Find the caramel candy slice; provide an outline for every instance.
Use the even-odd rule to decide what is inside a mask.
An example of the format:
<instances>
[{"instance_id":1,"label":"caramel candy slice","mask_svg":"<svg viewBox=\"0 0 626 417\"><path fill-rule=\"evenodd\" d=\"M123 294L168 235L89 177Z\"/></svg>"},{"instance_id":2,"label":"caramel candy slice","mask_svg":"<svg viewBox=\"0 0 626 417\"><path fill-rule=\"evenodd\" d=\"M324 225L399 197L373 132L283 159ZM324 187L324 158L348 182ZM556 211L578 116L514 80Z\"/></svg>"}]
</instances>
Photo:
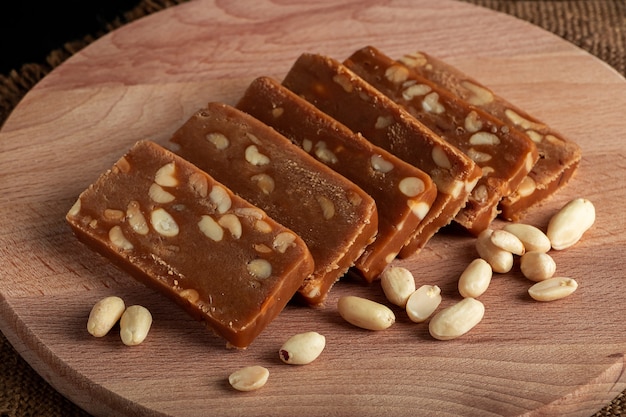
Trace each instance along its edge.
<instances>
[{"instance_id":1,"label":"caramel candy slice","mask_svg":"<svg viewBox=\"0 0 626 417\"><path fill-rule=\"evenodd\" d=\"M234 107L218 103L209 103L207 107L196 112L171 138L172 145L179 147L176 152L222 182L236 193L264 210L272 217L296 232L307 244L315 262L315 270L305 281L298 292L309 305L321 305L332 286L353 265L368 244L372 242L377 232L378 218L375 201L359 187L312 157L267 125ZM258 228L263 231L262 222Z\"/></svg>"},{"instance_id":2,"label":"caramel candy slice","mask_svg":"<svg viewBox=\"0 0 626 417\"><path fill-rule=\"evenodd\" d=\"M416 73L400 62L395 61L369 45L357 51L343 63L362 78L401 106L429 128L470 157L482 170L483 175L470 195L466 205L455 218L458 223L475 235L485 230L498 215L498 204L502 198L514 192L533 167L538 159L537 148L531 139L520 131L479 109L473 107L445 89Z\"/></svg>"},{"instance_id":3,"label":"caramel candy slice","mask_svg":"<svg viewBox=\"0 0 626 417\"><path fill-rule=\"evenodd\" d=\"M278 81L261 76L252 82L239 102L237 107L271 126L317 159L352 181L374 198L378 211L378 235L356 262L355 266L369 282L373 281L396 256L429 210L436 196L436 187L427 174L366 140L284 87Z\"/></svg>"},{"instance_id":4,"label":"caramel candy slice","mask_svg":"<svg viewBox=\"0 0 626 417\"><path fill-rule=\"evenodd\" d=\"M437 187L438 194L428 213L399 254L403 257L410 256L423 247L440 228L450 223L467 201L468 196L481 175L481 170L472 160L433 132L388 98L336 60L321 55L304 53L298 58L283 81L285 86L352 130L361 133L366 139L429 174Z\"/></svg>"},{"instance_id":5,"label":"caramel candy slice","mask_svg":"<svg viewBox=\"0 0 626 417\"><path fill-rule=\"evenodd\" d=\"M565 186L578 167L581 157L581 150L578 145L564 137L549 126L510 103L456 68L423 52L417 52L403 56L400 61L417 73L451 92L472 105L524 132L535 142L540 158L515 191L500 202L501 216L508 220L519 221L527 210Z\"/></svg>"},{"instance_id":6,"label":"caramel candy slice","mask_svg":"<svg viewBox=\"0 0 626 417\"><path fill-rule=\"evenodd\" d=\"M94 250L111 259L116 265L147 285L156 289L182 306L192 317L205 323L233 347L246 348L281 311L313 270L313 259L303 240L290 230L268 217L266 213L236 195L199 169L153 142L139 141L108 171L79 196L66 218L78 238Z\"/></svg>"}]
</instances>

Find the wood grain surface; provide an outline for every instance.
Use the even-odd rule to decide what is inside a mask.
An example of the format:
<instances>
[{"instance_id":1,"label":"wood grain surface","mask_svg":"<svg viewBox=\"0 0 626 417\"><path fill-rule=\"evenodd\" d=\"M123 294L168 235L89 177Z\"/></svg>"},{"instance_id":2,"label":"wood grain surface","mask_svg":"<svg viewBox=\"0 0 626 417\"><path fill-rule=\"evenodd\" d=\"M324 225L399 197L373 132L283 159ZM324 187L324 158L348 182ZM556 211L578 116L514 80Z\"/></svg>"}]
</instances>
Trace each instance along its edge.
<instances>
[{"instance_id":1,"label":"wood grain surface","mask_svg":"<svg viewBox=\"0 0 626 417\"><path fill-rule=\"evenodd\" d=\"M94 415L138 416L337 415L589 416L625 389L624 358L626 351L626 282L623 270L626 155L621 139L626 129L626 81L603 63L557 37L514 18L460 2L402 1L203 1L198 0L160 12L116 30L73 56L39 83L16 108L0 132L0 329L25 359L60 392ZM528 283L517 270L496 277L481 299L486 304L486 317L470 334L447 343L431 339L425 325L412 323L396 308L397 323L385 332L362 331L343 322L334 306L339 295L356 294L384 302L381 288L348 275L335 287L325 308L313 309L291 304L246 351L227 350L221 341L163 297L143 287L75 240L63 218L80 192L140 138L163 142L196 110L210 100L234 104L252 79L263 74L281 78L301 52L319 52L340 59L370 43L393 57L419 49L449 61L580 144L584 155L579 171L568 187L527 216L528 222L544 228L551 214L572 197L587 197L597 205L597 223L574 248L554 253L558 274L577 278L581 288L569 298L551 303L536 303L527 296ZM455 280L475 255L473 238L451 229L438 234L419 255L397 263L412 269L418 284L439 284L446 306L459 300ZM129 304L141 303L152 311L155 323L145 343L134 348L124 347L115 331L100 340L90 337L85 326L91 305L106 295L119 295ZM276 351L289 336L309 329L327 335L327 348L315 363L298 367L281 364ZM226 380L231 372L250 363L268 367L271 379L263 389L248 394L233 391Z\"/></svg>"}]
</instances>

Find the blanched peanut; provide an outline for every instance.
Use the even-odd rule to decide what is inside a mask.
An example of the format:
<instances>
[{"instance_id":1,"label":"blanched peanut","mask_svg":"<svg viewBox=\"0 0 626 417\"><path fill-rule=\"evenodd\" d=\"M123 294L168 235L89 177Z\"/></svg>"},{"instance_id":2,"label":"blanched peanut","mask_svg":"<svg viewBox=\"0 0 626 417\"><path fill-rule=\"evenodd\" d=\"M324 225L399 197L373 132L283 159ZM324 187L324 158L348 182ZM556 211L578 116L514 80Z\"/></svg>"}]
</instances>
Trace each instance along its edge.
<instances>
[{"instance_id":1,"label":"blanched peanut","mask_svg":"<svg viewBox=\"0 0 626 417\"><path fill-rule=\"evenodd\" d=\"M355 296L343 296L338 301L337 309L340 315L348 322L358 327L370 330L384 330L391 326L395 321L395 316L392 310L384 305L371 300Z\"/></svg>"},{"instance_id":2,"label":"blanched peanut","mask_svg":"<svg viewBox=\"0 0 626 417\"><path fill-rule=\"evenodd\" d=\"M487 229L480 233L476 240L475 246L480 257L489 263L492 268L493 272L502 273L508 272L512 269L513 263L513 254L494 245L491 241L491 236L494 231L491 229Z\"/></svg>"},{"instance_id":3,"label":"blanched peanut","mask_svg":"<svg viewBox=\"0 0 626 417\"><path fill-rule=\"evenodd\" d=\"M538 282L538 281L542 281L552 277L556 270L556 264L553 258L548 254L543 252L529 251L520 258L520 269L524 276L530 280Z\"/></svg>"},{"instance_id":4,"label":"blanched peanut","mask_svg":"<svg viewBox=\"0 0 626 417\"><path fill-rule=\"evenodd\" d=\"M121 317L125 309L125 303L121 298L114 296L109 296L95 303L91 310L87 324L87 329L90 334L96 337L103 337L108 333Z\"/></svg>"},{"instance_id":5,"label":"blanched peanut","mask_svg":"<svg viewBox=\"0 0 626 417\"><path fill-rule=\"evenodd\" d=\"M324 336L316 332L307 332L303 333L297 334L287 340L279 350L279 358L285 363L295 365L304 365L313 362L322 352L325 347L326 340Z\"/></svg>"},{"instance_id":6,"label":"blanched peanut","mask_svg":"<svg viewBox=\"0 0 626 417\"><path fill-rule=\"evenodd\" d=\"M381 275L381 284L383 291L389 302L404 308L410 295L414 293L416 289L415 279L412 273L406 268L396 266L392 266L385 269Z\"/></svg>"},{"instance_id":7,"label":"blanched peanut","mask_svg":"<svg viewBox=\"0 0 626 417\"><path fill-rule=\"evenodd\" d=\"M458 282L458 289L461 296L476 298L483 294L487 290L492 278L492 269L488 262L481 258L477 258L468 265L461 275Z\"/></svg>"},{"instance_id":8,"label":"blanched peanut","mask_svg":"<svg viewBox=\"0 0 626 417\"><path fill-rule=\"evenodd\" d=\"M578 242L586 231L592 226L595 221L595 207L589 200L582 198L578 198L571 201L564 206L550 219L546 233L551 242L552 248L556 250L561 250L572 246Z\"/></svg>"},{"instance_id":9,"label":"blanched peanut","mask_svg":"<svg viewBox=\"0 0 626 417\"><path fill-rule=\"evenodd\" d=\"M492 243L499 248L507 251L519 256L523 255L525 253L525 249L524 245L520 239L515 235L505 230L494 230L490 237L491 243Z\"/></svg>"},{"instance_id":10,"label":"blanched peanut","mask_svg":"<svg viewBox=\"0 0 626 417\"><path fill-rule=\"evenodd\" d=\"M122 315L120 321L120 336L124 345L131 346L137 345L143 342L147 336L152 323L152 316L148 309L139 305L134 305L127 308Z\"/></svg>"},{"instance_id":11,"label":"blanched peanut","mask_svg":"<svg viewBox=\"0 0 626 417\"><path fill-rule=\"evenodd\" d=\"M538 301L554 301L568 296L574 292L577 288L578 284L574 279L566 277L554 277L543 281L538 282L529 288L528 293L534 299Z\"/></svg>"},{"instance_id":12,"label":"blanched peanut","mask_svg":"<svg viewBox=\"0 0 626 417\"><path fill-rule=\"evenodd\" d=\"M229 379L230 386L239 391L251 391L259 389L265 385L269 377L269 370L261 366L256 365L252 366L244 367L230 374Z\"/></svg>"},{"instance_id":13,"label":"blanched peanut","mask_svg":"<svg viewBox=\"0 0 626 417\"><path fill-rule=\"evenodd\" d=\"M458 303L446 308L435 315L429 322L429 331L431 336L439 340L450 340L461 336L465 334L478 324L483 318L485 309L483 304L474 298L468 297Z\"/></svg>"},{"instance_id":14,"label":"blanched peanut","mask_svg":"<svg viewBox=\"0 0 626 417\"><path fill-rule=\"evenodd\" d=\"M424 321L430 317L440 304L442 300L440 287L434 285L423 285L415 291L408 299L406 305L406 312L411 321L419 323Z\"/></svg>"},{"instance_id":15,"label":"blanched peanut","mask_svg":"<svg viewBox=\"0 0 626 417\"><path fill-rule=\"evenodd\" d=\"M504 226L503 230L507 231L517 236L523 244L526 251L548 252L551 247L550 241L543 231L536 227L528 224L518 223L509 223Z\"/></svg>"}]
</instances>

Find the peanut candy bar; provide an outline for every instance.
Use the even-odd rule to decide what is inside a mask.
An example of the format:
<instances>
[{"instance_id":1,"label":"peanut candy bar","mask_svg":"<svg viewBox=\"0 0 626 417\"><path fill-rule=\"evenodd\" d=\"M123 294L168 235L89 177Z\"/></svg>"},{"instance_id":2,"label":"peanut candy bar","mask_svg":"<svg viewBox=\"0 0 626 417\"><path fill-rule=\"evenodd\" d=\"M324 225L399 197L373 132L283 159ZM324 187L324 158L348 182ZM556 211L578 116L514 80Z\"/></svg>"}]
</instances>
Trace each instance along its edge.
<instances>
[{"instance_id":1,"label":"peanut candy bar","mask_svg":"<svg viewBox=\"0 0 626 417\"><path fill-rule=\"evenodd\" d=\"M436 187L427 174L366 140L284 87L278 81L265 77L259 77L252 82L236 106L272 127L320 161L352 181L374 198L378 211L378 235L356 262L355 266L367 281L372 282L396 256L428 212L436 196Z\"/></svg>"},{"instance_id":2,"label":"peanut candy bar","mask_svg":"<svg viewBox=\"0 0 626 417\"><path fill-rule=\"evenodd\" d=\"M415 72L448 90L477 108L481 109L495 117L524 132L535 142L540 158L515 191L500 202L501 216L508 220L519 221L527 210L565 186L578 167L581 157L581 150L578 145L564 137L549 126L510 103L486 87L450 65L423 52L417 52L403 56L400 61Z\"/></svg>"},{"instance_id":3,"label":"peanut candy bar","mask_svg":"<svg viewBox=\"0 0 626 417\"><path fill-rule=\"evenodd\" d=\"M481 175L481 170L472 160L426 127L392 101L336 60L321 55L305 53L301 55L294 64L283 81L285 86L352 130L361 133L366 139L429 174L437 187L437 196L429 211L399 255L403 257L410 256L423 247L440 228L450 223L464 205Z\"/></svg>"},{"instance_id":4,"label":"peanut candy bar","mask_svg":"<svg viewBox=\"0 0 626 417\"><path fill-rule=\"evenodd\" d=\"M376 205L372 198L359 187L314 158L268 126L244 112L225 104L209 103L207 107L196 112L171 138L171 143L178 148L176 152L222 182L239 195L266 211L269 215L296 232L307 244L315 262L315 269L297 293L310 305L322 304L332 286L355 262L376 236L378 223Z\"/></svg>"},{"instance_id":5,"label":"peanut candy bar","mask_svg":"<svg viewBox=\"0 0 626 417\"><path fill-rule=\"evenodd\" d=\"M268 217L266 213L242 199L199 169L153 142L139 141L109 170L79 196L66 218L77 237L91 248L112 260L114 264L181 305L192 317L205 323L235 347L244 349L278 315L313 270L313 259L306 245L295 233Z\"/></svg>"},{"instance_id":6,"label":"peanut candy bar","mask_svg":"<svg viewBox=\"0 0 626 417\"><path fill-rule=\"evenodd\" d=\"M390 98L447 141L461 150L482 168L482 176L470 195L467 203L454 220L475 235L485 230L498 215L498 205L502 198L514 192L528 174L538 160L538 155L536 147L532 140L520 131L479 109L473 107L450 92L413 71L400 62L393 60L369 45L357 51L343 63L362 78Z\"/></svg>"}]
</instances>

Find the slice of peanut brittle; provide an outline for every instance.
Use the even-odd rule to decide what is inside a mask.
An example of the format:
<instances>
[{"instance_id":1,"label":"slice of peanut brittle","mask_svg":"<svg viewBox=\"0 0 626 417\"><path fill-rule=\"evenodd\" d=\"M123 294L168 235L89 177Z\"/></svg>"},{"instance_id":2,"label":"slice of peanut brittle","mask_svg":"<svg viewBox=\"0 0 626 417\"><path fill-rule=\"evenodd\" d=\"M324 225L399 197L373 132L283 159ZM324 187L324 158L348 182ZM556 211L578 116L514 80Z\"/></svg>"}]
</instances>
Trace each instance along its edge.
<instances>
[{"instance_id":1,"label":"slice of peanut brittle","mask_svg":"<svg viewBox=\"0 0 626 417\"><path fill-rule=\"evenodd\" d=\"M538 160L538 153L535 144L527 135L480 109L472 106L444 88L420 75L402 63L392 59L373 47L369 46L357 51L344 61L345 65L399 105L447 141L461 150L482 168L482 176L470 195L467 203L454 220L475 235L485 230L498 215L498 205L503 197L510 195L518 188Z\"/></svg>"},{"instance_id":2,"label":"slice of peanut brittle","mask_svg":"<svg viewBox=\"0 0 626 417\"><path fill-rule=\"evenodd\" d=\"M311 276L307 278L298 293L305 302L311 305L322 304L335 282L345 274L375 237L378 229L378 216L374 200L358 186L311 156L275 130L248 114L231 106L220 103L209 103L206 107L196 112L175 133L171 139L177 153L214 177L239 195L265 211L269 215L294 231L306 242L315 262L315 268ZM259 246L260 253L269 249Z\"/></svg>"},{"instance_id":3,"label":"slice of peanut brittle","mask_svg":"<svg viewBox=\"0 0 626 417\"><path fill-rule=\"evenodd\" d=\"M66 219L79 239L142 282L175 301L192 317L208 325L233 347L246 348L282 310L313 270L313 259L305 243L296 233L276 222L260 209L232 193L229 189L193 165L153 142L140 140L106 172L84 191L67 214ZM263 251L256 250L257 246L268 249Z\"/></svg>"},{"instance_id":4,"label":"slice of peanut brittle","mask_svg":"<svg viewBox=\"0 0 626 417\"><path fill-rule=\"evenodd\" d=\"M272 127L320 161L357 184L375 200L378 212L379 228L376 238L354 264L366 280L373 281L396 256L428 212L437 194L436 187L428 174L368 141L283 86L278 81L265 77L258 77L250 85L236 106Z\"/></svg>"},{"instance_id":5,"label":"slice of peanut brittle","mask_svg":"<svg viewBox=\"0 0 626 417\"><path fill-rule=\"evenodd\" d=\"M437 186L438 194L429 212L401 251L399 256L406 257L421 249L440 228L450 223L465 204L470 193L481 176L481 169L467 156L425 126L395 103L336 60L322 55L305 53L298 58L283 81L285 86L352 130L359 133L369 141L428 173Z\"/></svg>"},{"instance_id":6,"label":"slice of peanut brittle","mask_svg":"<svg viewBox=\"0 0 626 417\"><path fill-rule=\"evenodd\" d=\"M493 116L526 133L536 144L539 154L539 159L530 172L513 193L503 199L500 204L501 217L514 221L520 220L528 209L550 196L567 184L577 168L581 159L581 149L577 144L566 138L546 124L515 106L460 70L424 52L415 52L404 56L398 60L419 74L447 89L470 104L487 112Z\"/></svg>"}]
</instances>

